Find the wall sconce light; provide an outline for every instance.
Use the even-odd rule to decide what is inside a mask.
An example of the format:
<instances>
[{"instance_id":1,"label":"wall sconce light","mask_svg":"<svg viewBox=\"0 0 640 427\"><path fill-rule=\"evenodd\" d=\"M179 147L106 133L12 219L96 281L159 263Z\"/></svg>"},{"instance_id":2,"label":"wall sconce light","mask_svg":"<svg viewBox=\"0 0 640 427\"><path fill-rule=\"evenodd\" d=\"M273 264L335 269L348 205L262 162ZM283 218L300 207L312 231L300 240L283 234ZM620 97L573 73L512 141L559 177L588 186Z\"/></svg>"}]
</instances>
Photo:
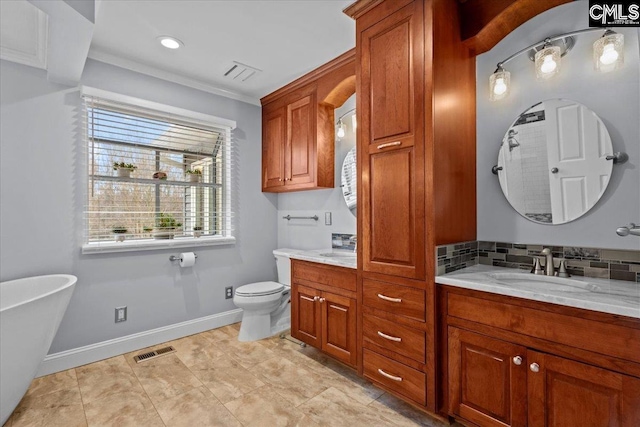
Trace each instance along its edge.
<instances>
[{"instance_id":1,"label":"wall sconce light","mask_svg":"<svg viewBox=\"0 0 640 427\"><path fill-rule=\"evenodd\" d=\"M337 122L337 131L336 135L338 139L339 140L340 140L345 137L346 133L346 128L345 124L343 120L344 117L351 113L354 113L352 117L352 123L353 131L355 132L357 124L356 119L355 112L355 108L353 108L340 116Z\"/></svg>"},{"instance_id":2,"label":"wall sconce light","mask_svg":"<svg viewBox=\"0 0 640 427\"><path fill-rule=\"evenodd\" d=\"M530 59L535 62L536 77L540 80L546 80L558 74L561 67L561 58L567 54L575 44L574 36L595 31L602 31L602 28L589 28L551 37L527 47L513 54L504 60L498 63L496 69L489 79L490 89L490 100L495 101L505 98L510 92L510 73L503 68L506 63L523 54L528 52ZM593 58L596 71L607 72L620 68L624 62L624 36L607 28L602 37L593 44Z\"/></svg>"},{"instance_id":3,"label":"wall sconce light","mask_svg":"<svg viewBox=\"0 0 640 427\"><path fill-rule=\"evenodd\" d=\"M602 37L594 42L593 47L594 66L596 70L603 72L608 72L620 68L624 63L624 35L616 33L610 30L607 30Z\"/></svg>"}]
</instances>

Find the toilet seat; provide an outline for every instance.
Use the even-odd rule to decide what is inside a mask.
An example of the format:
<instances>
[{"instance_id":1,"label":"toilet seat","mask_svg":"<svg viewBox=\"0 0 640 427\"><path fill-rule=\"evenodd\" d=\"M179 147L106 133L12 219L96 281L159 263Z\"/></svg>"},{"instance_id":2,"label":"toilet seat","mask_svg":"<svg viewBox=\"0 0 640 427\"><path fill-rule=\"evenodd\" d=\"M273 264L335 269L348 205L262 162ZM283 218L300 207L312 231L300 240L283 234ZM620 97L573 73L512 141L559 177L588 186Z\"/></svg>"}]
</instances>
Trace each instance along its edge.
<instances>
[{"instance_id":1,"label":"toilet seat","mask_svg":"<svg viewBox=\"0 0 640 427\"><path fill-rule=\"evenodd\" d=\"M247 297L260 296L264 296L282 293L282 292L285 287L283 284L276 282L270 281L265 282L260 282L244 285L238 288L235 293L238 296Z\"/></svg>"}]
</instances>

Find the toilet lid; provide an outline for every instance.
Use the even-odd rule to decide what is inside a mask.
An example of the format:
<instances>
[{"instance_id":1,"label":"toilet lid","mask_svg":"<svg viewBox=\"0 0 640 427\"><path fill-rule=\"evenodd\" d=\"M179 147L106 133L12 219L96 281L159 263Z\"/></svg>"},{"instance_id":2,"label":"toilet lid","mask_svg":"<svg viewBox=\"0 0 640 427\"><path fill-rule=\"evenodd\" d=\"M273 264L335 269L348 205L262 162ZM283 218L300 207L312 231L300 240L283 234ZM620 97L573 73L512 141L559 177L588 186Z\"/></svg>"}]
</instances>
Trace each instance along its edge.
<instances>
[{"instance_id":1,"label":"toilet lid","mask_svg":"<svg viewBox=\"0 0 640 427\"><path fill-rule=\"evenodd\" d=\"M260 282L249 284L239 287L236 291L236 295L243 296L260 296L269 295L282 292L285 287L281 284L276 282L270 281L265 282Z\"/></svg>"}]
</instances>

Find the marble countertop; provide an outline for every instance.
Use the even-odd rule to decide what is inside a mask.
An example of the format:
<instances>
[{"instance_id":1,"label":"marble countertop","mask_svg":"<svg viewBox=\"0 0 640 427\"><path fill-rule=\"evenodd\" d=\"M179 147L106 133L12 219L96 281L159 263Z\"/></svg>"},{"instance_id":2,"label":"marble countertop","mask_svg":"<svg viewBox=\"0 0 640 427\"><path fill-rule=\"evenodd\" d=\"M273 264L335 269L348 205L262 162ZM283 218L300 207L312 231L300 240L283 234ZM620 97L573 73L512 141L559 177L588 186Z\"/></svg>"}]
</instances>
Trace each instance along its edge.
<instances>
[{"instance_id":1,"label":"marble countertop","mask_svg":"<svg viewBox=\"0 0 640 427\"><path fill-rule=\"evenodd\" d=\"M278 249L275 253L279 252L283 254L287 254L291 259L295 259L348 268L357 269L357 259L354 253L346 251L328 249L308 250L286 249ZM331 254L336 256L331 256L321 255L322 254Z\"/></svg>"},{"instance_id":2,"label":"marble countertop","mask_svg":"<svg viewBox=\"0 0 640 427\"><path fill-rule=\"evenodd\" d=\"M614 280L576 276L569 278L574 282L569 282L565 285L535 282L536 278L545 277L534 275L522 270L482 265L476 265L453 272L436 276L436 283L468 289L556 304L626 316L640 319L640 283L618 280ZM501 277L504 273L521 275L517 280Z\"/></svg>"}]
</instances>

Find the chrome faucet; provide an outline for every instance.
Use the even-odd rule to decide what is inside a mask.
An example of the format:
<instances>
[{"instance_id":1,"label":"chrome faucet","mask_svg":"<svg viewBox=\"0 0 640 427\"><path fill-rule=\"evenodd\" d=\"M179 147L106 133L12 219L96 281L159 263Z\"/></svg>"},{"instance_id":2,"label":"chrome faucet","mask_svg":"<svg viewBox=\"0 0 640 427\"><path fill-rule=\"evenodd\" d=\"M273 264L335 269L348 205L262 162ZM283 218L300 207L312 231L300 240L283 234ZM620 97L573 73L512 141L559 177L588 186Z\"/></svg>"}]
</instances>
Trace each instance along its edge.
<instances>
[{"instance_id":1,"label":"chrome faucet","mask_svg":"<svg viewBox=\"0 0 640 427\"><path fill-rule=\"evenodd\" d=\"M541 254L545 256L546 260L545 267L545 274L548 276L554 276L555 271L554 267L553 258L552 252L550 248L544 248L541 252Z\"/></svg>"}]
</instances>

